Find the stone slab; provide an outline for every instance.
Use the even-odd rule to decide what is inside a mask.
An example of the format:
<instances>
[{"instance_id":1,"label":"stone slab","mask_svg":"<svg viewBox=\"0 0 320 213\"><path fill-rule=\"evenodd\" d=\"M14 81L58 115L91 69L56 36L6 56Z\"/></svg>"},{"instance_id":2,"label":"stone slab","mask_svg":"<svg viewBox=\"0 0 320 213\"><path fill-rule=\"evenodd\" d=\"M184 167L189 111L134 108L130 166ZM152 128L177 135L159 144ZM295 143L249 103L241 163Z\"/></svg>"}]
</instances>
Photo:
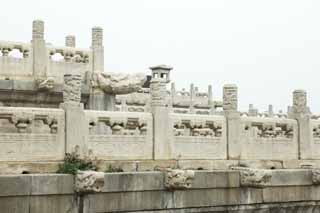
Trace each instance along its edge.
<instances>
[{"instance_id":1,"label":"stone slab","mask_svg":"<svg viewBox=\"0 0 320 213\"><path fill-rule=\"evenodd\" d=\"M0 197L0 212L3 213L30 213L29 208L30 204L29 203L29 199L31 198L24 196L17 196L15 197Z\"/></svg>"},{"instance_id":2,"label":"stone slab","mask_svg":"<svg viewBox=\"0 0 320 213\"><path fill-rule=\"evenodd\" d=\"M263 199L262 198L262 193L261 189L245 189L245 191L240 191L243 189L237 188L227 188L223 189L208 189L196 190L174 191L174 207L177 208L205 207L214 206L237 205L243 204L262 203Z\"/></svg>"},{"instance_id":3,"label":"stone slab","mask_svg":"<svg viewBox=\"0 0 320 213\"><path fill-rule=\"evenodd\" d=\"M107 212L115 212L120 211L124 212L148 210L164 209L173 208L172 200L173 202L173 193L165 191L144 191L142 192L129 192L105 193L93 194L85 196L84 201L84 212L88 213Z\"/></svg>"},{"instance_id":4,"label":"stone slab","mask_svg":"<svg viewBox=\"0 0 320 213\"><path fill-rule=\"evenodd\" d=\"M104 192L113 192L134 191L142 191L159 190L163 190L164 188L164 174L161 172L141 172L137 173L115 173L105 174L105 184L102 190Z\"/></svg>"},{"instance_id":5,"label":"stone slab","mask_svg":"<svg viewBox=\"0 0 320 213\"><path fill-rule=\"evenodd\" d=\"M173 160L158 160L154 161L142 161L138 162L137 171L158 171L163 170L167 168L177 168L177 161Z\"/></svg>"},{"instance_id":6,"label":"stone slab","mask_svg":"<svg viewBox=\"0 0 320 213\"><path fill-rule=\"evenodd\" d=\"M30 210L27 212L38 213L78 213L77 208L77 202L74 195L53 195L49 196L34 196L30 197Z\"/></svg>"},{"instance_id":7,"label":"stone slab","mask_svg":"<svg viewBox=\"0 0 320 213\"><path fill-rule=\"evenodd\" d=\"M295 186L308 185L312 185L312 172L311 170L303 169L298 170L296 169L288 169L286 170L272 170L271 186Z\"/></svg>"},{"instance_id":8,"label":"stone slab","mask_svg":"<svg viewBox=\"0 0 320 213\"><path fill-rule=\"evenodd\" d=\"M209 188L231 188L240 187L240 173L237 171L196 171L194 180L192 184L192 188L194 189Z\"/></svg>"},{"instance_id":9,"label":"stone slab","mask_svg":"<svg viewBox=\"0 0 320 213\"><path fill-rule=\"evenodd\" d=\"M2 175L4 176L0 176L0 197L5 196L15 196L30 195L31 191L31 176L29 175L18 176L12 175Z\"/></svg>"},{"instance_id":10,"label":"stone slab","mask_svg":"<svg viewBox=\"0 0 320 213\"><path fill-rule=\"evenodd\" d=\"M58 195L65 194L73 194L74 192L74 179L73 175L55 174L46 174L44 175L41 174L37 175L32 175L32 183L31 194L34 195L41 195L60 194Z\"/></svg>"},{"instance_id":11,"label":"stone slab","mask_svg":"<svg viewBox=\"0 0 320 213\"><path fill-rule=\"evenodd\" d=\"M0 90L12 90L13 88L13 80L0 80Z\"/></svg>"}]
</instances>

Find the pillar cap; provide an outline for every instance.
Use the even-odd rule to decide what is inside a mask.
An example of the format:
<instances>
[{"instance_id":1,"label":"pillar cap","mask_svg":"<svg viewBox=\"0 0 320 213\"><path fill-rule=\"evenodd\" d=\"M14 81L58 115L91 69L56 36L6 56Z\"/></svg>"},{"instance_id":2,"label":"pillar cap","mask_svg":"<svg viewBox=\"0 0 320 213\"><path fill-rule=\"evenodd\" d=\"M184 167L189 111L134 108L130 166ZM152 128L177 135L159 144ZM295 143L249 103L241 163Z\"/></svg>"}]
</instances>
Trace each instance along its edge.
<instances>
[{"instance_id":1,"label":"pillar cap","mask_svg":"<svg viewBox=\"0 0 320 213\"><path fill-rule=\"evenodd\" d=\"M173 67L166 65L156 65L158 66L153 66L149 68L152 70L169 70L169 71L173 69Z\"/></svg>"}]
</instances>

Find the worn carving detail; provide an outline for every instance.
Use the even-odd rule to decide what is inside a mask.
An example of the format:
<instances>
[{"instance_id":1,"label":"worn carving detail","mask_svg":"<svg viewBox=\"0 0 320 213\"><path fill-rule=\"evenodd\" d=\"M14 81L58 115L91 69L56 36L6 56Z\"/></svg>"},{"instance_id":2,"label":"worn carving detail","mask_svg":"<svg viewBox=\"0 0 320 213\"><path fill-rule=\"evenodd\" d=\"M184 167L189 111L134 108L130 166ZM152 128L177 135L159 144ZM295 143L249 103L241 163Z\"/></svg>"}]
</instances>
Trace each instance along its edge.
<instances>
[{"instance_id":1,"label":"worn carving detail","mask_svg":"<svg viewBox=\"0 0 320 213\"><path fill-rule=\"evenodd\" d=\"M295 113L307 113L308 109L307 104L307 96L306 91L302 90L295 90L293 93L293 109Z\"/></svg>"},{"instance_id":2,"label":"worn carving detail","mask_svg":"<svg viewBox=\"0 0 320 213\"><path fill-rule=\"evenodd\" d=\"M147 121L137 118L131 118L115 119L107 117L102 117L100 118L90 118L89 121L89 126L90 134L95 135L93 134L114 135L130 135L134 136L145 135L147 134Z\"/></svg>"},{"instance_id":3,"label":"worn carving detail","mask_svg":"<svg viewBox=\"0 0 320 213\"><path fill-rule=\"evenodd\" d=\"M276 123L270 124L253 122L251 123L247 123L244 127L244 131L250 133L250 136L258 138L280 138L293 139L294 135L294 131L293 126L292 124L286 124Z\"/></svg>"},{"instance_id":4,"label":"worn carving detail","mask_svg":"<svg viewBox=\"0 0 320 213\"><path fill-rule=\"evenodd\" d=\"M313 128L313 137L317 139L320 139L320 124L316 125L314 125Z\"/></svg>"},{"instance_id":5,"label":"worn carving detail","mask_svg":"<svg viewBox=\"0 0 320 213\"><path fill-rule=\"evenodd\" d=\"M129 93L136 92L141 89L142 86L146 80L146 76L143 74L135 74L129 75L131 74L113 73L115 74L109 73L104 73L96 72L98 73L94 73L92 79L91 83L93 87L97 87L101 89L105 92L111 94L125 94Z\"/></svg>"},{"instance_id":6,"label":"worn carving detail","mask_svg":"<svg viewBox=\"0 0 320 213\"><path fill-rule=\"evenodd\" d=\"M150 86L151 100L151 105L166 105L166 99L167 95L166 86L166 82L161 79L153 79L151 82Z\"/></svg>"},{"instance_id":7,"label":"worn carving detail","mask_svg":"<svg viewBox=\"0 0 320 213\"><path fill-rule=\"evenodd\" d=\"M66 102L71 102L80 103L81 99L81 75L75 75L67 74L65 75L64 76L64 80L63 97L63 101Z\"/></svg>"},{"instance_id":8,"label":"worn carving detail","mask_svg":"<svg viewBox=\"0 0 320 213\"><path fill-rule=\"evenodd\" d=\"M48 90L53 89L54 85L54 78L50 77L46 78L48 79L40 79L36 80L36 82L38 89L43 90Z\"/></svg>"},{"instance_id":9,"label":"worn carving detail","mask_svg":"<svg viewBox=\"0 0 320 213\"><path fill-rule=\"evenodd\" d=\"M18 131L18 133L27 133L28 128L31 124L34 119L34 116L30 113L26 113L20 112L12 115L11 120L12 123L15 124L16 127Z\"/></svg>"},{"instance_id":10,"label":"worn carving detail","mask_svg":"<svg viewBox=\"0 0 320 213\"><path fill-rule=\"evenodd\" d=\"M222 137L222 124L221 122L209 121L199 121L183 120L174 123L174 135L177 136L191 136L210 137Z\"/></svg>"},{"instance_id":11,"label":"worn carving detail","mask_svg":"<svg viewBox=\"0 0 320 213\"><path fill-rule=\"evenodd\" d=\"M242 186L257 187L263 187L269 184L271 184L270 183L272 176L272 172L267 170L257 169L242 169L244 170L240 171L241 180L241 184Z\"/></svg>"},{"instance_id":12,"label":"worn carving detail","mask_svg":"<svg viewBox=\"0 0 320 213\"><path fill-rule=\"evenodd\" d=\"M170 169L166 171L165 178L165 186L168 190L187 189L192 187L192 183L194 179L195 175L194 171L190 170L171 169Z\"/></svg>"},{"instance_id":13,"label":"worn carving detail","mask_svg":"<svg viewBox=\"0 0 320 213\"><path fill-rule=\"evenodd\" d=\"M103 29L99 27L94 27L92 30L92 45L95 46L102 46L103 44Z\"/></svg>"},{"instance_id":14,"label":"worn carving detail","mask_svg":"<svg viewBox=\"0 0 320 213\"><path fill-rule=\"evenodd\" d=\"M75 190L78 192L100 192L104 186L104 174L103 172L89 171L78 171L75 182Z\"/></svg>"},{"instance_id":15,"label":"worn carving detail","mask_svg":"<svg viewBox=\"0 0 320 213\"><path fill-rule=\"evenodd\" d=\"M313 184L318 185L320 185L320 169L313 169L312 172L312 180Z\"/></svg>"},{"instance_id":16,"label":"worn carving detail","mask_svg":"<svg viewBox=\"0 0 320 213\"><path fill-rule=\"evenodd\" d=\"M44 37L44 22L41 20L36 20L34 21L33 22L33 30L32 28L33 39L43 39Z\"/></svg>"},{"instance_id":17,"label":"worn carving detail","mask_svg":"<svg viewBox=\"0 0 320 213\"><path fill-rule=\"evenodd\" d=\"M227 111L231 111L229 110L236 111L237 109L238 102L237 91L237 86L235 85L225 85L223 89L223 109Z\"/></svg>"}]
</instances>

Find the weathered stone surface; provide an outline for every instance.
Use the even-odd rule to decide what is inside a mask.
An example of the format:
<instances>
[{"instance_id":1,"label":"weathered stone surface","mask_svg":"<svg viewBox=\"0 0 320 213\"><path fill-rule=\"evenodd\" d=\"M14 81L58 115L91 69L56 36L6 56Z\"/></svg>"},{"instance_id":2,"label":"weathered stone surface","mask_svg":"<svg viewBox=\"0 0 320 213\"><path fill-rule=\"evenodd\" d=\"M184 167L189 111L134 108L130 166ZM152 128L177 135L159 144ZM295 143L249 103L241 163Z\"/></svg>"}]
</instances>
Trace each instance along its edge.
<instances>
[{"instance_id":1,"label":"weathered stone surface","mask_svg":"<svg viewBox=\"0 0 320 213\"><path fill-rule=\"evenodd\" d=\"M312 172L312 180L313 184L320 185L320 169L314 169L310 172Z\"/></svg>"},{"instance_id":2,"label":"weathered stone surface","mask_svg":"<svg viewBox=\"0 0 320 213\"><path fill-rule=\"evenodd\" d=\"M173 204L173 196L172 192L162 191L143 191L141 192L127 192L107 193L103 193L93 194L86 196L84 201L85 205L84 208L85 212L95 213L100 212L111 212L122 211L126 212L133 211L150 210L165 209L172 208Z\"/></svg>"},{"instance_id":3,"label":"weathered stone surface","mask_svg":"<svg viewBox=\"0 0 320 213\"><path fill-rule=\"evenodd\" d=\"M41 195L60 194L73 194L74 192L74 179L73 175L53 174L39 174L37 175L35 174L31 176L32 180L31 194L34 195Z\"/></svg>"},{"instance_id":4,"label":"weathered stone surface","mask_svg":"<svg viewBox=\"0 0 320 213\"><path fill-rule=\"evenodd\" d=\"M138 162L138 171L163 171L167 169L168 168L177 168L177 161L173 160L152 160L148 161L142 161Z\"/></svg>"},{"instance_id":5,"label":"weathered stone surface","mask_svg":"<svg viewBox=\"0 0 320 213\"><path fill-rule=\"evenodd\" d=\"M168 169L165 174L165 186L168 190L187 189L192 187L192 185L195 175L194 171L190 170L171 169Z\"/></svg>"},{"instance_id":6,"label":"weathered stone surface","mask_svg":"<svg viewBox=\"0 0 320 213\"><path fill-rule=\"evenodd\" d=\"M289 169L287 170L272 170L272 174L271 183L272 186L294 186L301 185L299 186L308 185L312 185L312 172L311 170L299 169L301 170L295 169Z\"/></svg>"},{"instance_id":7,"label":"weathered stone surface","mask_svg":"<svg viewBox=\"0 0 320 213\"><path fill-rule=\"evenodd\" d=\"M139 90L142 86L146 80L146 76L143 74L135 74L129 75L131 74L113 73L108 73L98 72L93 75L92 82L92 86L101 88L104 92L111 94L123 94L135 92Z\"/></svg>"},{"instance_id":8,"label":"weathered stone surface","mask_svg":"<svg viewBox=\"0 0 320 213\"><path fill-rule=\"evenodd\" d=\"M31 193L31 181L32 177L29 175L20 176L10 175L3 175L5 176L0 176L0 197L7 196L15 196L30 195Z\"/></svg>"},{"instance_id":9,"label":"weathered stone surface","mask_svg":"<svg viewBox=\"0 0 320 213\"><path fill-rule=\"evenodd\" d=\"M240 171L240 176L241 186L254 187L264 187L271 184L271 181L272 173L270 170L252 169L243 169L241 170Z\"/></svg>"},{"instance_id":10,"label":"weathered stone surface","mask_svg":"<svg viewBox=\"0 0 320 213\"><path fill-rule=\"evenodd\" d=\"M100 192L104 186L105 182L104 175L106 174L102 172L88 171L78 171L75 178L75 190L78 192L86 193L95 192Z\"/></svg>"},{"instance_id":11,"label":"weathered stone surface","mask_svg":"<svg viewBox=\"0 0 320 213\"><path fill-rule=\"evenodd\" d=\"M29 209L30 205L29 198L26 196L16 196L14 197L0 197L0 209L1 213L30 213Z\"/></svg>"},{"instance_id":12,"label":"weathered stone surface","mask_svg":"<svg viewBox=\"0 0 320 213\"><path fill-rule=\"evenodd\" d=\"M102 192L110 192L131 191L141 191L160 190L164 190L164 174L161 172L147 172L131 173L123 172L121 173L106 173L104 177L104 181L105 183L103 189L102 187Z\"/></svg>"},{"instance_id":13,"label":"weathered stone surface","mask_svg":"<svg viewBox=\"0 0 320 213\"><path fill-rule=\"evenodd\" d=\"M194 180L192 184L192 189L213 188L233 188L240 187L240 173L237 171L195 171L195 175Z\"/></svg>"},{"instance_id":14,"label":"weathered stone surface","mask_svg":"<svg viewBox=\"0 0 320 213\"><path fill-rule=\"evenodd\" d=\"M64 195L58 194L60 195L40 196L32 196L30 199L30 204L29 212L36 213L78 213L78 209L77 202L75 199L74 195Z\"/></svg>"}]
</instances>

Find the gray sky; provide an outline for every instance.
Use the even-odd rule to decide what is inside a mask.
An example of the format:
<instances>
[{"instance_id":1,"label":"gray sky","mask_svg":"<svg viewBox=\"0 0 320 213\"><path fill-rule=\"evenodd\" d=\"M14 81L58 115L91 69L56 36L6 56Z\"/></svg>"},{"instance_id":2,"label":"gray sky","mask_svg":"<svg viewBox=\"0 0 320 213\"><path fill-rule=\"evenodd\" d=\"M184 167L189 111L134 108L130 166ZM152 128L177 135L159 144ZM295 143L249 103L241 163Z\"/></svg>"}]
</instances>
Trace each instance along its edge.
<instances>
[{"instance_id":1,"label":"gray sky","mask_svg":"<svg viewBox=\"0 0 320 213\"><path fill-rule=\"evenodd\" d=\"M189 88L189 84L193 83L202 90L206 90L209 84L213 84L214 96L221 99L222 87L224 83L236 83L239 88L239 105L242 110L247 109L248 104L252 103L262 111L267 109L268 104L273 104L276 110L282 109L286 110L287 105L291 104L291 94L294 89L306 89L309 96L309 104L313 112L320 112L320 100L318 96L320 88L320 32L319 28L320 16L320 0L190 0L92 0L88 1L80 0L37 0L25 1L11 0L1 2L0 25L2 29L0 40L27 41L31 39L31 24L33 19L41 19L45 21L46 41L56 45L64 45L64 37L68 34L74 34L77 38L77 46L85 48L90 46L91 26L101 26L104 30L105 62L105 71L120 72L144 72L149 75L148 67L153 65L164 64L173 66L172 78L180 89L184 87Z\"/></svg>"}]
</instances>

